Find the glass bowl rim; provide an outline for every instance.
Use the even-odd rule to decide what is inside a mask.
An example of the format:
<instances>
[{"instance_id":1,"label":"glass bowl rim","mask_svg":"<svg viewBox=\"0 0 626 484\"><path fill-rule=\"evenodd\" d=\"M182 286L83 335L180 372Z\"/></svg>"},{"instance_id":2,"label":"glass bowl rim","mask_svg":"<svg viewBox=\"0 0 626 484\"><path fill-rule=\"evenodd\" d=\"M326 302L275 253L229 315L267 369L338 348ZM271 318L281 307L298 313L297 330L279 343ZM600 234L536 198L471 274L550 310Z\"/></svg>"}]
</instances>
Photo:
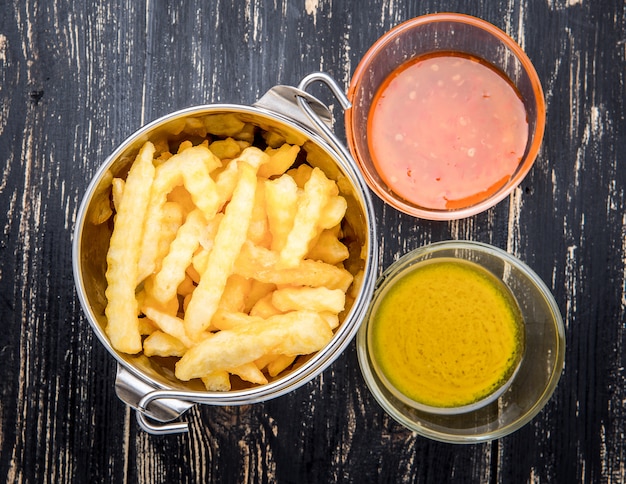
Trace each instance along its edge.
<instances>
[{"instance_id":1,"label":"glass bowl rim","mask_svg":"<svg viewBox=\"0 0 626 484\"><path fill-rule=\"evenodd\" d=\"M516 257L504 250L486 243L466 240L448 240L436 242L411 250L386 268L376 282L374 293L364 320L358 332L356 341L358 362L365 382L375 399L385 412L403 426L425 437L442 442L464 444L484 442L504 437L518 430L532 420L545 406L553 394L560 379L565 363L565 329L561 313L552 293L540 277L526 264ZM389 392L379 380L373 369L367 341L367 334L370 322L371 312L377 297L385 286L394 281L394 276L414 263L419 262L423 256L451 249L469 249L489 254L512 265L521 271L541 293L554 316L552 320L555 333L555 358L552 370L538 398L524 413L509 423L499 424L497 428L481 433L470 433L466 434L450 433L425 427L417 420L413 420L400 411L384 393Z\"/></svg>"},{"instance_id":2,"label":"glass bowl rim","mask_svg":"<svg viewBox=\"0 0 626 484\"><path fill-rule=\"evenodd\" d=\"M528 55L515 40L501 29L483 19L466 14L451 12L443 12L423 15L407 20L397 25L378 38L369 48L359 62L351 78L347 94L351 107L345 110L344 118L347 144L367 184L377 196L397 210L421 219L443 221L462 219L481 213L496 205L510 194L526 176L536 161L544 137L546 118L546 108L544 94L538 74ZM527 151L518 168L504 186L488 197L475 204L455 209L431 209L413 204L385 189L386 185L371 174L377 170L368 167L361 159L355 140L359 135L355 129L353 119L355 96L376 55L403 33L416 27L438 22L454 22L472 26L488 33L499 40L509 48L522 65L530 80L536 101L537 118L532 143L528 146ZM368 135L365 133L360 133L361 137Z\"/></svg>"}]
</instances>

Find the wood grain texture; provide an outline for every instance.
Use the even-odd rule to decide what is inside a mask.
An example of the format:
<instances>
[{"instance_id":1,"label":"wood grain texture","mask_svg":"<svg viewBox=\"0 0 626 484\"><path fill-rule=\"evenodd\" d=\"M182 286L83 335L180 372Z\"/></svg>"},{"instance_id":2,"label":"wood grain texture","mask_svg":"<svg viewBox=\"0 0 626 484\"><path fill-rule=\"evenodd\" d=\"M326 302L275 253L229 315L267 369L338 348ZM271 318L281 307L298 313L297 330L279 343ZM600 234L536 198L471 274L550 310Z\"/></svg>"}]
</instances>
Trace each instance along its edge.
<instances>
[{"instance_id":1,"label":"wood grain texture","mask_svg":"<svg viewBox=\"0 0 626 484\"><path fill-rule=\"evenodd\" d=\"M160 1L0 0L0 315L0 470L10 482L540 482L624 482L626 471L626 277L625 120L626 8L620 0L395 1L391 0L227 0L175 2ZM182 107L214 102L251 103L275 84L295 85L311 71L326 70L346 88L359 60L378 36L405 19L437 11L457 11L482 17L508 32L528 52L543 82L548 108L548 122L543 146L535 167L511 197L487 212L465 220L446 223L418 221L375 201L377 221L384 227L379 251L383 268L412 248L443 239L473 239L507 249L529 264L552 289L565 319L567 335L566 367L554 397L532 422L509 437L480 445L456 446L427 440L401 427L383 412L368 391L360 374L354 344L326 371L311 383L279 399L244 407L196 407L184 416L191 424L189 435L156 437L144 434L114 392L115 363L90 331L75 293L71 267L71 236L80 200L92 175L114 147L143 124ZM320 89L337 116L337 132L343 137L342 110Z\"/></svg>"}]
</instances>

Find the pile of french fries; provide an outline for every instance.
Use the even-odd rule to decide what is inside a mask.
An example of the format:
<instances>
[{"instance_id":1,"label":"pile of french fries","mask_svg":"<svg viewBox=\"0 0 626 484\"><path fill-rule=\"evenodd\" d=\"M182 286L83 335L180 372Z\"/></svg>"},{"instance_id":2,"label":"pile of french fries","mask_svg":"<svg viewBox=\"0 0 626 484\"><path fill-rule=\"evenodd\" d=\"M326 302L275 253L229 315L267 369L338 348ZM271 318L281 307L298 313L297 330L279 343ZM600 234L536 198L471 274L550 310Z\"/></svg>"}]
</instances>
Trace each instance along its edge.
<instances>
[{"instance_id":1,"label":"pile of french fries","mask_svg":"<svg viewBox=\"0 0 626 484\"><path fill-rule=\"evenodd\" d=\"M336 182L328 178L322 170L302 161L300 146L289 144L268 133L262 133L265 143L258 143L258 129L227 114L186 120L189 137L174 143L158 139L144 143L125 177L111 177L110 214L105 206L100 222L113 216L113 229L107 255L106 332L114 349L129 354L175 358L175 376L183 381L200 378L208 391L230 391L233 375L250 384L264 384L290 367L297 356L317 352L329 343L354 288L353 280L362 274L353 274L343 266L350 254L342 240L347 201L341 196Z\"/></svg>"}]
</instances>

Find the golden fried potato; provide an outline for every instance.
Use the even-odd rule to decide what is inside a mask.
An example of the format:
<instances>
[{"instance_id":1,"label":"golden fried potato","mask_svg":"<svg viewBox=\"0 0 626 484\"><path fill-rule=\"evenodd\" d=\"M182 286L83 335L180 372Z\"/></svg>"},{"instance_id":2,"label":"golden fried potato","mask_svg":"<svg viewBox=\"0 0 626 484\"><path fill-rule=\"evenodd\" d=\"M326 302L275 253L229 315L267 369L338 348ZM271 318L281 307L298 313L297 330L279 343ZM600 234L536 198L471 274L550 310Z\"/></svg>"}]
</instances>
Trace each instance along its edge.
<instances>
[{"instance_id":1,"label":"golden fried potato","mask_svg":"<svg viewBox=\"0 0 626 484\"><path fill-rule=\"evenodd\" d=\"M330 198L337 189L336 184L327 178L320 168L314 168L304 187L304 192L299 200L293 224L286 241L285 245L281 250L278 265L283 268L296 267L304 258L309 248L309 243L319 234L319 222L322 216L323 210Z\"/></svg>"},{"instance_id":2,"label":"golden fried potato","mask_svg":"<svg viewBox=\"0 0 626 484\"><path fill-rule=\"evenodd\" d=\"M167 161L155 169L154 182L150 188L150 196L141 249L141 256L139 264L139 281L154 272L158 255L159 242L161 238L161 223L163 207L167 201L167 196L176 186L183 185L188 190L193 201L203 213L207 220L213 219L219 208L219 199L214 182L210 176L210 172L221 165L221 161L213 155L209 149L203 146L198 146L187 149L173 156Z\"/></svg>"},{"instance_id":3,"label":"golden fried potato","mask_svg":"<svg viewBox=\"0 0 626 484\"><path fill-rule=\"evenodd\" d=\"M180 357L187 351L187 347L176 338L165 332L158 330L150 334L145 340L143 344L143 352L145 356L156 356L167 357L171 356Z\"/></svg>"},{"instance_id":4,"label":"golden fried potato","mask_svg":"<svg viewBox=\"0 0 626 484\"><path fill-rule=\"evenodd\" d=\"M275 316L258 323L220 331L189 349L176 365L175 373L177 378L186 381L218 371L234 368L247 363L253 362L265 354L269 353L290 355L309 354L322 348L332 339L332 332L322 317L312 311L300 311Z\"/></svg>"},{"instance_id":5,"label":"golden fried potato","mask_svg":"<svg viewBox=\"0 0 626 484\"><path fill-rule=\"evenodd\" d=\"M143 351L143 357L178 358L174 374L182 381L199 378L208 392L231 390L231 374L252 385L263 385L291 367L296 357L319 351L331 340L354 278L343 266L351 254L342 241L342 227L347 205L335 181L329 179L322 170L300 162L301 146L288 144L280 135L262 134L268 145L262 150L253 145L257 128L234 115L224 114L182 120L177 129L178 138L170 142L164 137L158 139L158 148L148 142L140 150L125 179L111 177L99 197L92 223L102 223L113 215L114 228L107 257L107 334L117 351L133 354Z\"/></svg>"},{"instance_id":6,"label":"golden fried potato","mask_svg":"<svg viewBox=\"0 0 626 484\"><path fill-rule=\"evenodd\" d=\"M155 169L152 163L155 147L150 143L146 143L140 151L128 174L125 185L125 192L115 219L115 228L111 236L109 249L107 255L107 269L106 273L107 287L105 294L108 302L105 311L107 318L106 332L114 349L134 355L142 350L142 344L138 321L139 309L135 294L141 242L144 222L150 197L150 188L155 175Z\"/></svg>"},{"instance_id":7,"label":"golden fried potato","mask_svg":"<svg viewBox=\"0 0 626 484\"><path fill-rule=\"evenodd\" d=\"M339 289L328 289L325 287L288 287L277 289L272 296L272 305L282 312L305 310L311 310L319 313L326 312L337 314L343 310L345 306L345 292Z\"/></svg>"},{"instance_id":8,"label":"golden fried potato","mask_svg":"<svg viewBox=\"0 0 626 484\"><path fill-rule=\"evenodd\" d=\"M186 268L191 264L192 258L199 245L199 238L202 231L206 225L206 221L202 212L198 208L188 214L187 218L177 232L175 239L171 242L169 251L163 259L159 272L156 275L153 290L154 297L162 303L176 297L178 286L185 280L186 274Z\"/></svg>"},{"instance_id":9,"label":"golden fried potato","mask_svg":"<svg viewBox=\"0 0 626 484\"><path fill-rule=\"evenodd\" d=\"M269 147L264 151L270 156L270 160L259 169L259 176L267 178L285 173L294 163L300 150L300 147L296 145L290 145L285 143L278 148L273 148Z\"/></svg>"},{"instance_id":10,"label":"golden fried potato","mask_svg":"<svg viewBox=\"0 0 626 484\"><path fill-rule=\"evenodd\" d=\"M272 239L271 244L271 249L275 251L280 252L285 245L290 232L293 226L297 208L298 194L298 186L292 177L288 175L284 175L276 179L265 182L265 201L268 223Z\"/></svg>"},{"instance_id":11,"label":"golden fried potato","mask_svg":"<svg viewBox=\"0 0 626 484\"><path fill-rule=\"evenodd\" d=\"M209 255L206 268L200 276L200 280L188 304L184 319L187 335L195 341L203 331L209 328L211 320L217 309L228 278L231 274L234 264L245 241L253 209L257 182L256 169L243 161L238 167L239 179L232 198L225 211L224 217L218 228L213 247Z\"/></svg>"}]
</instances>

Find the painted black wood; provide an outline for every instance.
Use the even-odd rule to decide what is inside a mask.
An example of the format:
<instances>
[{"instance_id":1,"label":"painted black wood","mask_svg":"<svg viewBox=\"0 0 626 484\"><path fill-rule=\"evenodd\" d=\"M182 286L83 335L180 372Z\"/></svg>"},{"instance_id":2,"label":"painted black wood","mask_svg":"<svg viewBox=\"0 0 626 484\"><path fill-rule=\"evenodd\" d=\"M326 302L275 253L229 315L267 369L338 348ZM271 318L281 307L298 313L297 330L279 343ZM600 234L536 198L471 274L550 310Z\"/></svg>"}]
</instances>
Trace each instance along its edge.
<instances>
[{"instance_id":1,"label":"painted black wood","mask_svg":"<svg viewBox=\"0 0 626 484\"><path fill-rule=\"evenodd\" d=\"M397 1L323 0L108 1L62 0L0 1L0 324L0 469L9 482L445 482L622 482L626 471L626 293L625 136L626 8L620 0ZM195 408L186 415L192 426L189 435L156 437L145 434L113 392L115 364L90 331L75 294L71 268L71 236L80 200L94 171L114 147L144 123L179 108L209 102L251 103L276 83L296 85L309 72L326 70L346 88L358 61L375 39L403 20L434 11L457 11L482 17L510 33L530 55L544 84L549 118L542 151L533 170L511 197L487 212L459 222L437 223L414 220L376 201L377 222L398 229L381 233L381 255L384 268L406 251L432 241L457 238L484 241L508 250L527 262L552 288L564 316L567 334L566 367L553 399L530 424L508 437L487 444L459 446L434 442L411 433L386 416L367 390L359 371L353 344L322 376L286 397L253 406ZM334 103L338 134L343 135L341 108Z\"/></svg>"}]
</instances>

